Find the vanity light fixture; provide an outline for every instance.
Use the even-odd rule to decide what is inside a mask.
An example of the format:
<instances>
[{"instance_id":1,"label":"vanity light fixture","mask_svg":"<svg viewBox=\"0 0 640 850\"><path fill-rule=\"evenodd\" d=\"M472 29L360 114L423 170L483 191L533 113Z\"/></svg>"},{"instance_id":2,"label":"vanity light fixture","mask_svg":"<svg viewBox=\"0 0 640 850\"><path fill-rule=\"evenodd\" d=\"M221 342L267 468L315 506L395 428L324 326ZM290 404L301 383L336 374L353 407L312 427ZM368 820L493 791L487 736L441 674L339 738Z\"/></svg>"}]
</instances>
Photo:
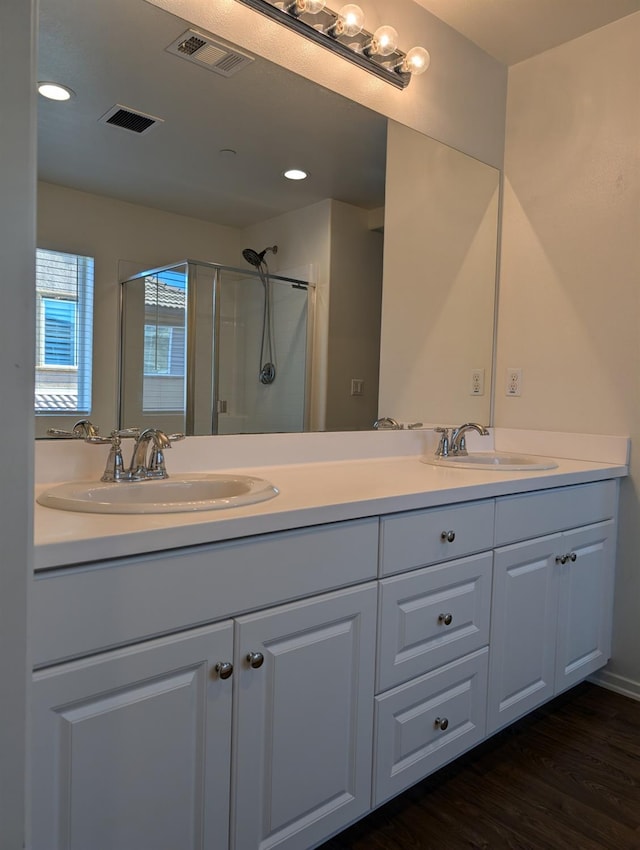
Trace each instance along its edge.
<instances>
[{"instance_id":1,"label":"vanity light fixture","mask_svg":"<svg viewBox=\"0 0 640 850\"><path fill-rule=\"evenodd\" d=\"M392 26L380 26L373 34L364 30L364 14L357 4L347 4L335 12L326 6L325 0L237 0L267 16L361 67L400 89L405 89L413 75L419 75L428 69L430 61L429 53L423 47L415 47L406 54L398 49L398 34Z\"/></svg>"},{"instance_id":2,"label":"vanity light fixture","mask_svg":"<svg viewBox=\"0 0 640 850\"><path fill-rule=\"evenodd\" d=\"M288 169L283 173L284 177L290 180L297 181L306 179L309 175L304 170L298 169Z\"/></svg>"},{"instance_id":3,"label":"vanity light fixture","mask_svg":"<svg viewBox=\"0 0 640 850\"><path fill-rule=\"evenodd\" d=\"M61 102L69 100L76 95L71 89L58 83L50 81L38 81L38 91L40 95L48 99Z\"/></svg>"}]
</instances>

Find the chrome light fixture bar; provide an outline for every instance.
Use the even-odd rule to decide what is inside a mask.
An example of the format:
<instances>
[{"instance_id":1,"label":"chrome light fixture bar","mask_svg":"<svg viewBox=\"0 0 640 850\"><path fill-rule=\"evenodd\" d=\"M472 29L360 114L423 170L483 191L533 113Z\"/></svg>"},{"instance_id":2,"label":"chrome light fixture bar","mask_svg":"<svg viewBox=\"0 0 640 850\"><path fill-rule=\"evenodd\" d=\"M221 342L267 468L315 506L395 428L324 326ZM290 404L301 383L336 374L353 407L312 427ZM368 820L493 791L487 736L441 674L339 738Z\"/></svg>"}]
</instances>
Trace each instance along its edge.
<instances>
[{"instance_id":1,"label":"chrome light fixture bar","mask_svg":"<svg viewBox=\"0 0 640 850\"><path fill-rule=\"evenodd\" d=\"M391 27L384 26L371 33L362 28L363 13L355 4L348 4L335 13L325 5L325 0L238 0L243 4L290 28L301 35L330 50L394 86L399 89L407 88L412 76L420 74L427 70L430 61L428 52L423 48L417 47L405 53L396 48L397 32Z\"/></svg>"}]
</instances>

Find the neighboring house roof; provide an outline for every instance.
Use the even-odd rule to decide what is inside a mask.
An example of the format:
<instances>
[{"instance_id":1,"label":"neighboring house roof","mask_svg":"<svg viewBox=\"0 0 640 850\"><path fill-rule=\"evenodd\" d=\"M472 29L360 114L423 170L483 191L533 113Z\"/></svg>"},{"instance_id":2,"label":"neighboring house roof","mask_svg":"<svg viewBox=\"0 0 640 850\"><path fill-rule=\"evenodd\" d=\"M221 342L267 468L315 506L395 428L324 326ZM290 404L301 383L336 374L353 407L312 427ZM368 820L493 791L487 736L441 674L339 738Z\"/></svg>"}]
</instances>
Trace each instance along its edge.
<instances>
[{"instance_id":1,"label":"neighboring house roof","mask_svg":"<svg viewBox=\"0 0 640 850\"><path fill-rule=\"evenodd\" d=\"M46 412L77 411L78 405L78 399L77 394L61 393L35 392L35 409L37 413Z\"/></svg>"},{"instance_id":2,"label":"neighboring house roof","mask_svg":"<svg viewBox=\"0 0 640 850\"><path fill-rule=\"evenodd\" d=\"M145 280L145 304L148 305L184 310L186 303L186 292L184 288L170 286L161 281L157 281L153 278L147 277Z\"/></svg>"}]
</instances>

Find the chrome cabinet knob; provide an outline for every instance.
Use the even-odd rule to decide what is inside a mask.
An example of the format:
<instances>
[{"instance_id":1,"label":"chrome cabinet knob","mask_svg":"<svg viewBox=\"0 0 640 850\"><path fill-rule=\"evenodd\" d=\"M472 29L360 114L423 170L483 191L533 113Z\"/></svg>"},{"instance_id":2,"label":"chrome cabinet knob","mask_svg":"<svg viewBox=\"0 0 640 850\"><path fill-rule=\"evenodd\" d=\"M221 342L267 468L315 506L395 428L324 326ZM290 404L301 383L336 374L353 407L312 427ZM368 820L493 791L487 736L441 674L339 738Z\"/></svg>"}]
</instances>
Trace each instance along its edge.
<instances>
[{"instance_id":1,"label":"chrome cabinet knob","mask_svg":"<svg viewBox=\"0 0 640 850\"><path fill-rule=\"evenodd\" d=\"M451 625L452 621L453 621L453 617L451 613L441 614L438 617L438 623L443 624L447 626Z\"/></svg>"},{"instance_id":2,"label":"chrome cabinet knob","mask_svg":"<svg viewBox=\"0 0 640 850\"><path fill-rule=\"evenodd\" d=\"M571 552L568 556L568 557L571 562L575 562L577 559L577 555L575 552Z\"/></svg>"},{"instance_id":3,"label":"chrome cabinet knob","mask_svg":"<svg viewBox=\"0 0 640 850\"><path fill-rule=\"evenodd\" d=\"M455 539L455 533L452 529L448 531L443 531L441 534L441 541L446 542L452 543Z\"/></svg>"},{"instance_id":4,"label":"chrome cabinet knob","mask_svg":"<svg viewBox=\"0 0 640 850\"><path fill-rule=\"evenodd\" d=\"M563 555L561 556L556 556L555 560L557 564L561 564L563 565L567 563L568 557L567 555Z\"/></svg>"},{"instance_id":5,"label":"chrome cabinet knob","mask_svg":"<svg viewBox=\"0 0 640 850\"><path fill-rule=\"evenodd\" d=\"M447 727L448 729L449 722L447 718L441 718L439 717L435 719L434 724L435 728L438 728L442 731L446 731Z\"/></svg>"},{"instance_id":6,"label":"chrome cabinet knob","mask_svg":"<svg viewBox=\"0 0 640 850\"><path fill-rule=\"evenodd\" d=\"M264 662L264 655L259 652L249 652L246 657L247 662L251 668L256 669L260 668Z\"/></svg>"},{"instance_id":7,"label":"chrome cabinet knob","mask_svg":"<svg viewBox=\"0 0 640 850\"><path fill-rule=\"evenodd\" d=\"M233 670L233 664L229 662L218 662L214 668L215 672L218 674L219 678L225 680L231 677Z\"/></svg>"}]
</instances>

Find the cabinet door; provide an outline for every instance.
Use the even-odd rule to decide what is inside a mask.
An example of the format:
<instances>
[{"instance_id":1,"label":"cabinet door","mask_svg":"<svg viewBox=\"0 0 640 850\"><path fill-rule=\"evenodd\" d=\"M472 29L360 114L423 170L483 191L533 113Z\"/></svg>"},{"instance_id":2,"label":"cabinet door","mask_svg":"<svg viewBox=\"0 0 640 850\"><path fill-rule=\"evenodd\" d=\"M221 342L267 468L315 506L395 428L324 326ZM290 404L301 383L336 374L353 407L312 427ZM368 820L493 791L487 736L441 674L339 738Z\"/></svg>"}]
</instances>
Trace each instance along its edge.
<instances>
[{"instance_id":1,"label":"cabinet door","mask_svg":"<svg viewBox=\"0 0 640 850\"><path fill-rule=\"evenodd\" d=\"M539 704L553 696L556 646L557 598L556 565L555 559L562 547L561 535L554 535L527 542L501 548L495 552L490 649L488 713L487 730L489 734L531 710Z\"/></svg>"},{"instance_id":2,"label":"cabinet door","mask_svg":"<svg viewBox=\"0 0 640 850\"><path fill-rule=\"evenodd\" d=\"M559 566L559 597L557 643L556 692L572 686L601 667L608 661L610 654L612 603L612 591L614 571L613 557L614 521L609 521L563 534L563 552L571 556L564 565Z\"/></svg>"},{"instance_id":3,"label":"cabinet door","mask_svg":"<svg viewBox=\"0 0 640 850\"><path fill-rule=\"evenodd\" d=\"M222 680L215 671L215 663L232 659L233 625L227 622L47 669L35 674L32 694L33 740L33 850L191 850L228 845L232 679Z\"/></svg>"},{"instance_id":4,"label":"cabinet door","mask_svg":"<svg viewBox=\"0 0 640 850\"><path fill-rule=\"evenodd\" d=\"M375 634L377 591L374 583L237 619L236 633L236 660L234 718L234 756L231 831L234 850L256 850L273 847L302 850L314 845L368 811L371 803L371 779ZM254 660L255 668L246 660L250 652L262 655Z\"/></svg>"}]
</instances>

